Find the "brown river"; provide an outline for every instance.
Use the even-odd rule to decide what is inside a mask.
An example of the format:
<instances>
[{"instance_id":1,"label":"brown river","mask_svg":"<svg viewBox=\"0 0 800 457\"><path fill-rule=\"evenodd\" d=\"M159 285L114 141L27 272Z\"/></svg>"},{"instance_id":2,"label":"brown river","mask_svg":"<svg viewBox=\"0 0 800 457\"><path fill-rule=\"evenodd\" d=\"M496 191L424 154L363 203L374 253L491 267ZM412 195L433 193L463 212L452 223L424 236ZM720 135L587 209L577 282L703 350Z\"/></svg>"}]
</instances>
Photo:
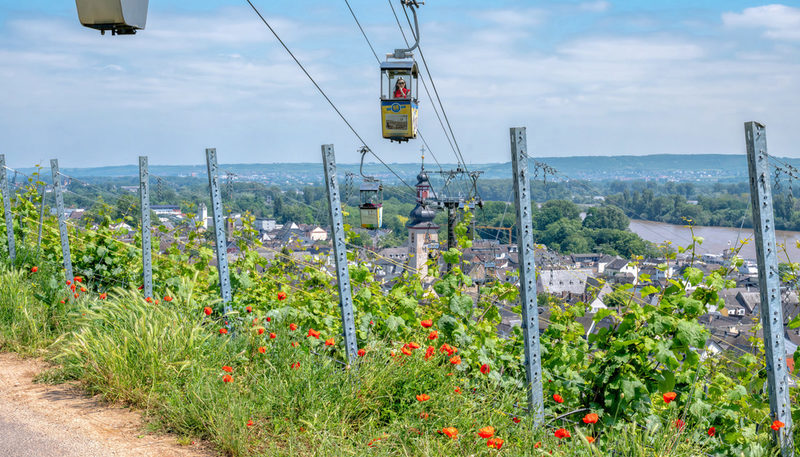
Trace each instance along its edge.
<instances>
[{"instance_id":1,"label":"brown river","mask_svg":"<svg viewBox=\"0 0 800 457\"><path fill-rule=\"evenodd\" d=\"M739 228L722 227L694 226L694 235L704 238L703 244L697 249L698 254L708 253L715 254L720 254L730 246L734 245L737 240L748 240L747 244L741 249L740 256L746 259L755 259L755 243L752 229L743 228L740 232ZM673 246L686 246L691 242L692 236L690 229L686 226L640 220L631 220L629 229L646 240L659 244L665 241L671 241ZM800 263L800 251L797 247L796 241L800 241L800 232L786 231L776 231L777 243L785 245L789 260ZM781 250L778 261L787 262L787 255Z\"/></svg>"}]
</instances>

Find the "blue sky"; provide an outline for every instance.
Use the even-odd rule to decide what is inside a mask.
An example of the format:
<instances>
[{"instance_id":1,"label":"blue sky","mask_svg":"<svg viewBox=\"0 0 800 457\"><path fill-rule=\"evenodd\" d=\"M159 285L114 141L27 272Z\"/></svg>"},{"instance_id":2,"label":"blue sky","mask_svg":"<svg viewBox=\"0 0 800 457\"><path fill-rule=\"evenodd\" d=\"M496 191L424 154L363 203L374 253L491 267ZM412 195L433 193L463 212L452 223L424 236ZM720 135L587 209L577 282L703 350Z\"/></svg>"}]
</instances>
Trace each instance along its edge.
<instances>
[{"instance_id":1,"label":"blue sky","mask_svg":"<svg viewBox=\"0 0 800 457\"><path fill-rule=\"evenodd\" d=\"M800 1L773 3L750 1L522 1L428 0L420 11L423 50L467 163L509 161L508 127L527 126L530 153L535 156L600 155L669 153L744 153L743 122L756 119L767 124L770 153L800 158ZM151 0L146 29L134 36L104 36L79 24L73 1L0 2L0 81L4 89L0 123L0 149L12 167L27 167L57 156L64 167L134 164L138 155L149 155L152 164L201 164L205 147L216 147L221 162L319 162L321 144L334 143L339 162L356 162L358 142L243 0L195 1ZM418 161L420 140L401 145L380 139L378 66L342 0L253 1L375 152L388 162ZM402 45L402 37L386 0L349 0L380 56ZM420 129L440 162L456 161L428 99L422 94Z\"/></svg>"}]
</instances>

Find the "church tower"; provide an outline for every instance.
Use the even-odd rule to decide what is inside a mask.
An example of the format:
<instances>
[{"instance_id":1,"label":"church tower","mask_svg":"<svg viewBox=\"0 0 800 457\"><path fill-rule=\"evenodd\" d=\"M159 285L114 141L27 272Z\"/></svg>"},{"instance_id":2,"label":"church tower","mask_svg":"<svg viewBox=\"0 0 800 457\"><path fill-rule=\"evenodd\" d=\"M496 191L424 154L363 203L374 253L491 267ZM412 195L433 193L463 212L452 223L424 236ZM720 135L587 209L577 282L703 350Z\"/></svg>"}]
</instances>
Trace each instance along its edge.
<instances>
[{"instance_id":1,"label":"church tower","mask_svg":"<svg viewBox=\"0 0 800 457\"><path fill-rule=\"evenodd\" d=\"M417 271L421 278L427 277L427 267L426 263L429 257L429 250L438 248L438 234L439 226L433 223L436 213L430 206L430 202L426 202L427 199L435 198L423 163L420 173L417 177L417 206L411 211L407 225L410 245L409 260L409 266Z\"/></svg>"}]
</instances>

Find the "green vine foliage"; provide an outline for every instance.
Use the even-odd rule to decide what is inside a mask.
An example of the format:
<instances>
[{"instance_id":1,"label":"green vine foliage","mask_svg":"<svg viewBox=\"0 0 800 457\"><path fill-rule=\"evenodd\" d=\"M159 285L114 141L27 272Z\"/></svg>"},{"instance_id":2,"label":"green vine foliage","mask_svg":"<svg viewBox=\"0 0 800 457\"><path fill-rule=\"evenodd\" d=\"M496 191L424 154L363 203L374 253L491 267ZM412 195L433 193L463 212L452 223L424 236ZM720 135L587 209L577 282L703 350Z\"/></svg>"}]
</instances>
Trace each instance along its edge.
<instances>
[{"instance_id":1,"label":"green vine foliage","mask_svg":"<svg viewBox=\"0 0 800 457\"><path fill-rule=\"evenodd\" d=\"M692 425L681 438L691 439L718 456L761 456L771 441L769 407L764 385L763 354L712 354L705 351L711 335L697 319L708 311L721 306L718 292L733 285L725 268L704 275L700 269L687 268L682 278L671 279L664 290L648 286L635 294L631 287L620 287L615 293L620 306L595 313L589 335L580 321L589 309L585 303L569 305L551 297L539 302L540 307L549 307L547 327L541 338L546 416L559 424L572 413L591 411L599 414L598 434L612 434L630 427L672 428L677 419ZM407 272L389 285L379 282L370 263L353 257L350 270L359 348L389 347L398 352L408 341L439 350L444 343L457 349L462 362L451 369L465 379L464 391L507 397L522 405L526 404L522 330L515 326L507 337L500 337L501 307L518 311L518 291L512 282L498 282L477 288L463 269L462 250L472 244L467 235L472 216L467 209L456 229L458 245L441 254L450 271L440 271L435 260L429 262L430 281ZM339 304L335 278L323 266L325 260L295 259L287 249L271 252L275 259L267 262L252 226L253 218L246 215L243 227L234 234L240 253L232 258L233 312L221 318L243 332L263 324L254 315L317 330L336 339L332 357L344 360ZM126 241L107 211L97 210L89 224L71 227L70 238L75 271L96 294L118 286L135 291L141 282L141 242L139 234ZM153 251L156 298L171 296L182 298L171 304L199 314L206 305L221 313L213 247L207 235L190 226L185 241L172 242L161 252ZM43 243L36 256L19 257L16 265L27 270L36 265L59 279L61 252L55 219L48 216L44 221ZM31 182L14 200L15 234L34 247L39 197L36 182ZM51 302L58 303L64 292L54 281ZM678 398L669 404L662 399L666 392L675 392ZM322 347L324 340L309 339L311 346ZM159 234L177 240L180 232ZM422 320L433 321L433 328L422 327ZM717 431L713 438L706 433L711 426ZM564 403L549 400L557 393ZM688 250L703 242L698 238ZM5 230L0 237L5 247Z\"/></svg>"}]
</instances>

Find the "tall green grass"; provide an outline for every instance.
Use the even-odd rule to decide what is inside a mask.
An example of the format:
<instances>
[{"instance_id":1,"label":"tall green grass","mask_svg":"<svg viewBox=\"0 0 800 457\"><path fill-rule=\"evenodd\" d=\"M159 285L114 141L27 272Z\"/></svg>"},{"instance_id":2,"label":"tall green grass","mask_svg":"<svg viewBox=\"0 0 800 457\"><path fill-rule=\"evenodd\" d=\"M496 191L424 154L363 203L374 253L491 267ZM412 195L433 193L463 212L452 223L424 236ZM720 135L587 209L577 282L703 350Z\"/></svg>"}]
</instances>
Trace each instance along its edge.
<instances>
[{"instance_id":1,"label":"tall green grass","mask_svg":"<svg viewBox=\"0 0 800 457\"><path fill-rule=\"evenodd\" d=\"M122 402L141 408L154 427L183 436L208 440L226 454L234 456L487 456L491 455L528 456L550 455L565 456L615 455L636 457L704 455L704 446L695 438L705 431L685 430L681 433L668 426L650 426L643 428L630 424L600 436L592 446L581 435L592 435L592 428L559 422L536 430L515 403L525 404L524 392L502 390L487 379L475 392L454 392L464 381L441 352L426 361L424 345L410 356L390 355L398 346L385 341L371 341L356 365L346 367L326 356L325 346L306 337L306 329L290 330L288 321L273 319L260 336L252 326L252 315L226 317L237 329L235 334L221 335L218 330L224 323L203 315L202 304L193 303L189 297L178 297L172 303L147 304L137 291L113 290L105 301L90 293L61 305L61 282L48 289L46 276L0 268L0 336L4 349L41 353L46 348L49 358L58 364L50 377L79 379L88 390L114 402ZM477 437L477 429L490 425L496 428L496 435L506 441L500 451L487 447L486 440ZM567 424L573 438L558 440L552 435L555 427ZM443 427L457 427L460 439L454 440L439 433ZM224 383L222 366L232 366L232 382ZM429 401L418 402L416 394L429 394ZM512 420L514 414L523 419L519 424Z\"/></svg>"}]
</instances>

